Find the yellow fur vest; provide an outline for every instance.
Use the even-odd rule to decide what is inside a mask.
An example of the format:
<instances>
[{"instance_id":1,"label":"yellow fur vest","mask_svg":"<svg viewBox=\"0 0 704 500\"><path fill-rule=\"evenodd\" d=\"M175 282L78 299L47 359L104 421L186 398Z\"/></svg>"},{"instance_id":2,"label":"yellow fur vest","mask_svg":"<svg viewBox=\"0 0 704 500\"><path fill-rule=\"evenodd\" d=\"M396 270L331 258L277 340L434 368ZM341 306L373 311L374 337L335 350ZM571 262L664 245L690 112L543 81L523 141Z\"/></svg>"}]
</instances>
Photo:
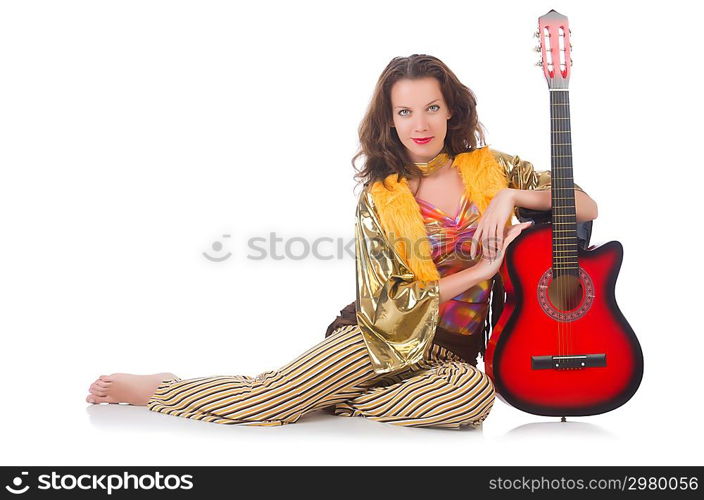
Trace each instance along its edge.
<instances>
[{"instance_id":1,"label":"yellow fur vest","mask_svg":"<svg viewBox=\"0 0 704 500\"><path fill-rule=\"evenodd\" d=\"M439 280L440 276L431 257L431 248L420 209L408 185L408 180L395 174L391 174L382 181L374 182L370 188L382 227L387 235L393 235L395 249L419 280ZM452 167L457 168L464 184L467 198L474 203L482 215L493 197L502 189L508 187L507 179L501 167L496 160L491 150L486 146L479 149L457 155L453 161ZM408 251L406 242L419 242L417 253Z\"/></svg>"}]
</instances>

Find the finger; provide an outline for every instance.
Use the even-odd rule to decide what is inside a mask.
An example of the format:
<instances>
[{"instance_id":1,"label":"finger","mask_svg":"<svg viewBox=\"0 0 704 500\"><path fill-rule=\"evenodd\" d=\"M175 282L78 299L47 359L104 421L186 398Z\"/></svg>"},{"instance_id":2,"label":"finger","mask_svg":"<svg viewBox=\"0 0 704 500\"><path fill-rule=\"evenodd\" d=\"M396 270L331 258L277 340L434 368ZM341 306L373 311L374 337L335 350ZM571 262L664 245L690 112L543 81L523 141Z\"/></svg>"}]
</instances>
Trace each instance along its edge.
<instances>
[{"instance_id":1,"label":"finger","mask_svg":"<svg viewBox=\"0 0 704 500\"><path fill-rule=\"evenodd\" d=\"M478 253L478 247L480 239L482 232L482 228L480 224L476 230L472 238L471 243L471 247L470 256L473 260Z\"/></svg>"},{"instance_id":2,"label":"finger","mask_svg":"<svg viewBox=\"0 0 704 500\"><path fill-rule=\"evenodd\" d=\"M482 239L483 252L486 257L490 259L492 255L491 250L491 243L490 238L491 234L491 230L489 226L483 231Z\"/></svg>"},{"instance_id":3,"label":"finger","mask_svg":"<svg viewBox=\"0 0 704 500\"><path fill-rule=\"evenodd\" d=\"M498 258L499 252L501 247L499 245L500 238L496 231L496 223L492 222L490 230L491 253L493 259Z\"/></svg>"},{"instance_id":4,"label":"finger","mask_svg":"<svg viewBox=\"0 0 704 500\"><path fill-rule=\"evenodd\" d=\"M523 229L533 224L532 222L523 223L511 226L504 241L505 245L504 243L503 249L507 248L510 243L521 233Z\"/></svg>"},{"instance_id":5,"label":"finger","mask_svg":"<svg viewBox=\"0 0 704 500\"><path fill-rule=\"evenodd\" d=\"M495 228L495 232L497 240L497 242L496 247L499 249L503 248L503 232L501 226L497 224Z\"/></svg>"},{"instance_id":6,"label":"finger","mask_svg":"<svg viewBox=\"0 0 704 500\"><path fill-rule=\"evenodd\" d=\"M487 236L483 241L484 245L484 254L490 262L496 259L496 249L495 244L493 240Z\"/></svg>"}]
</instances>

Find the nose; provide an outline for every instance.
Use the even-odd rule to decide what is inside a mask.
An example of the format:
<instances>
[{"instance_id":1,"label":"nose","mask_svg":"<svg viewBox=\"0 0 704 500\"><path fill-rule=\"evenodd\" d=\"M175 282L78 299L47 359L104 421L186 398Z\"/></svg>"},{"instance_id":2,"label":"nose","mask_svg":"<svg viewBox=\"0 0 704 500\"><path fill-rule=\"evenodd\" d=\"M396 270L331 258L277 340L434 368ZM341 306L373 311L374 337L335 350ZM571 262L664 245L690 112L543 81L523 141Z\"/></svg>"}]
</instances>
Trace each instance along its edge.
<instances>
[{"instance_id":1,"label":"nose","mask_svg":"<svg viewBox=\"0 0 704 500\"><path fill-rule=\"evenodd\" d=\"M428 121L425 117L421 117L419 118L418 118L415 124L415 129L416 133L422 132L428 130Z\"/></svg>"}]
</instances>

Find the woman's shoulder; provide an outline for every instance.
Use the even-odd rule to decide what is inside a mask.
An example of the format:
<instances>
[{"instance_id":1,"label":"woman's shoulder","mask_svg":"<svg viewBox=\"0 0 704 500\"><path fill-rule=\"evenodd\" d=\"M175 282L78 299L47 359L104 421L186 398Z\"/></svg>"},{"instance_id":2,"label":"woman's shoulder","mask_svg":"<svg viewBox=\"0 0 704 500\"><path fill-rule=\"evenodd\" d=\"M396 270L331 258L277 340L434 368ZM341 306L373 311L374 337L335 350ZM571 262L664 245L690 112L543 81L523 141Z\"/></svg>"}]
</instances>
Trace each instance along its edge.
<instances>
[{"instance_id":1,"label":"woman's shoulder","mask_svg":"<svg viewBox=\"0 0 704 500\"><path fill-rule=\"evenodd\" d=\"M474 157L474 155L481 155L489 153L493 156L495 160L500 161L513 161L516 155L509 154L503 151L487 145L472 150L460 153L457 155L457 159L461 160L465 159L469 159Z\"/></svg>"}]
</instances>

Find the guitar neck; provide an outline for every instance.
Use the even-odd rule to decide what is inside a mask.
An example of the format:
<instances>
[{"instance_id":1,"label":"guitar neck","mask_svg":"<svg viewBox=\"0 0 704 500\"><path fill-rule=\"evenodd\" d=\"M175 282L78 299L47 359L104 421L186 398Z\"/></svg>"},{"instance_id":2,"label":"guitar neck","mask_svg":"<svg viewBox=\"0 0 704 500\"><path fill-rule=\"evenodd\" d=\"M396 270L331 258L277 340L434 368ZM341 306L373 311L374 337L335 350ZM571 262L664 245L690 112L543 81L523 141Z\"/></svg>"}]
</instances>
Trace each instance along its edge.
<instances>
[{"instance_id":1,"label":"guitar neck","mask_svg":"<svg viewBox=\"0 0 704 500\"><path fill-rule=\"evenodd\" d=\"M569 98L569 91L565 89L552 89L550 93L551 137L551 173L553 244L553 276L566 275L578 275L576 210L574 189Z\"/></svg>"}]
</instances>

